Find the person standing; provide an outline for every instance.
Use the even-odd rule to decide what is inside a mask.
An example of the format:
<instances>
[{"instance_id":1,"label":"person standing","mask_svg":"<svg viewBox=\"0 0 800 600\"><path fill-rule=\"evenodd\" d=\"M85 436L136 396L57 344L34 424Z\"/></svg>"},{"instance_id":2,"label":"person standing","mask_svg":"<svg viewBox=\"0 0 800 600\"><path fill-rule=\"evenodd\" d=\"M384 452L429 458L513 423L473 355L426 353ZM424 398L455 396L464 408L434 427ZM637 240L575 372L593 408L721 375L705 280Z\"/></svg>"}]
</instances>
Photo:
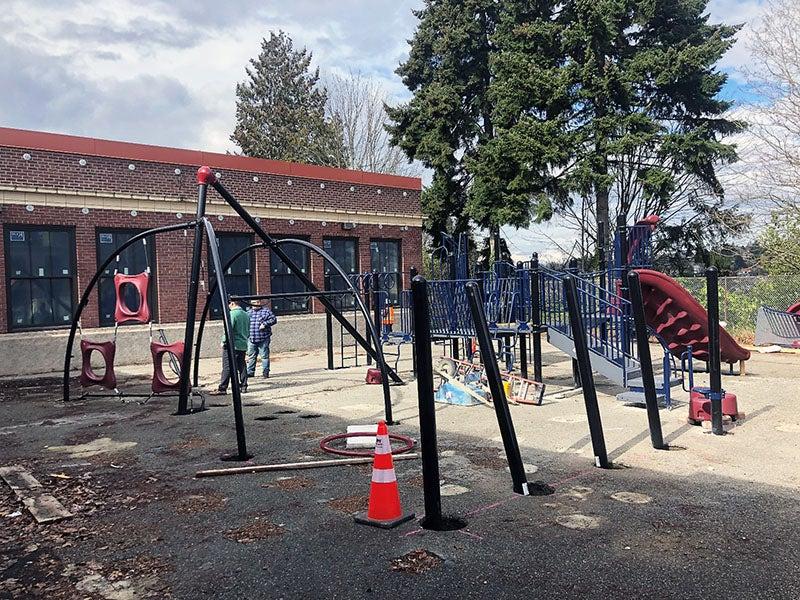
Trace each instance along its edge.
<instances>
[{"instance_id":1,"label":"person standing","mask_svg":"<svg viewBox=\"0 0 800 600\"><path fill-rule=\"evenodd\" d=\"M246 353L248 346L248 340L250 328L250 316L237 301L229 301L230 318L233 335L235 363L235 370L241 381L241 392L247 392L247 385ZM222 349L222 372L219 387L210 395L225 395L229 384L232 370L228 360L226 345L226 337L223 332Z\"/></svg>"},{"instance_id":2,"label":"person standing","mask_svg":"<svg viewBox=\"0 0 800 600\"><path fill-rule=\"evenodd\" d=\"M262 361L262 372L264 378L269 378L270 368L270 347L272 328L277 322L277 318L271 310L260 300L251 301L253 306L250 312L250 330L247 355L247 377L255 377L257 359L260 354Z\"/></svg>"}]
</instances>

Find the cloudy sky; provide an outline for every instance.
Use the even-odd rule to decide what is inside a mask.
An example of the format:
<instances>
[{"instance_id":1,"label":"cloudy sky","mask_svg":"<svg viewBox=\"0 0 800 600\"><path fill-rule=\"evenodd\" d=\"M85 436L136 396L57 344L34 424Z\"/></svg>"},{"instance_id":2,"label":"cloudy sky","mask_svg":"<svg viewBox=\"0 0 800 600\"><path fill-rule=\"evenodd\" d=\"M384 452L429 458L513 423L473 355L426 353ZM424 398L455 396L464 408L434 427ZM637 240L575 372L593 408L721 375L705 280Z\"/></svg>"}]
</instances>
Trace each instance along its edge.
<instances>
[{"instance_id":1,"label":"cloudy sky","mask_svg":"<svg viewBox=\"0 0 800 600\"><path fill-rule=\"evenodd\" d=\"M235 149L228 137L233 128L235 83L243 79L247 60L258 53L260 40L270 30L284 29L298 44L311 48L323 73L357 70L379 81L395 100L402 101L407 93L393 70L407 55L407 44L417 24L411 11L422 3L418 0L225 0L2 0L0 23L0 125L164 145L222 151ZM711 17L727 22L751 24L757 20L763 7L759 0L711 0ZM741 102L751 101L737 69L748 63L747 24L734 48L721 64L732 76L725 95ZM519 253L553 246L539 229L514 235ZM553 229L548 235L560 238L564 233Z\"/></svg>"}]
</instances>

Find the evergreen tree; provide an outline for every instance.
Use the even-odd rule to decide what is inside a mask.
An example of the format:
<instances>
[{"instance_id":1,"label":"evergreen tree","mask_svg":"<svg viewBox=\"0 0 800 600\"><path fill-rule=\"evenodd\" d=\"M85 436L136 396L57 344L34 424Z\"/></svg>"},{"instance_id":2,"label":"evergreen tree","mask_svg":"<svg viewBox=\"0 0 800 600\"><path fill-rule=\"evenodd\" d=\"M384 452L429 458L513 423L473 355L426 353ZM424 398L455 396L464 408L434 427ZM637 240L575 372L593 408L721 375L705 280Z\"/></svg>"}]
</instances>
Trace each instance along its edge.
<instances>
[{"instance_id":1,"label":"evergreen tree","mask_svg":"<svg viewBox=\"0 0 800 600\"><path fill-rule=\"evenodd\" d=\"M735 149L721 140L742 126L721 116L730 106L716 97L727 78L714 65L732 44L736 27L708 24L705 0L439 0L426 0L408 60L397 70L414 96L409 103L390 112L393 138L408 154L434 170L433 182L422 198L432 234L450 218L460 230L471 220L490 229L507 224L523 228L533 220L547 219L579 197L592 197L597 221L609 236L611 203L626 217L634 206L667 206L682 185L692 184L719 198L723 191L715 173L718 164L736 159Z\"/></svg>"},{"instance_id":2,"label":"evergreen tree","mask_svg":"<svg viewBox=\"0 0 800 600\"><path fill-rule=\"evenodd\" d=\"M420 22L411 44L409 59L396 70L414 96L409 103L388 110L393 143L402 148L411 159L417 159L433 171L432 184L423 192L422 203L427 219L427 229L434 238L434 246L439 244L439 234L442 230L460 232L467 230L469 217L464 210L472 176L465 164L481 145L494 136L491 101L488 93L491 82L490 56L493 50L491 41L498 19L498 3L493 0L426 0L424 9L415 12Z\"/></svg>"},{"instance_id":3,"label":"evergreen tree","mask_svg":"<svg viewBox=\"0 0 800 600\"><path fill-rule=\"evenodd\" d=\"M341 127L337 121L326 117L327 91L319 85L319 70L310 71L312 54L305 49L294 50L292 41L282 30L262 40L260 53L246 69L247 79L236 86L236 124L231 140L236 143L247 156L334 166L345 164Z\"/></svg>"}]
</instances>

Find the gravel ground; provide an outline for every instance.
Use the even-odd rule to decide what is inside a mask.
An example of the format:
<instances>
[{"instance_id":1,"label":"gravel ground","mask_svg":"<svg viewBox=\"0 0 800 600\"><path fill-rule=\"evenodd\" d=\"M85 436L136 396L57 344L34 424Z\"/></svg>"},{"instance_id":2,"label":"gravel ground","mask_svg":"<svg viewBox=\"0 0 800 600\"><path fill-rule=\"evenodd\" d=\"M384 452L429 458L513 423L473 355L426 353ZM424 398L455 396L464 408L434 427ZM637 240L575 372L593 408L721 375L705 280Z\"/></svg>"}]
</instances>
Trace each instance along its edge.
<instances>
[{"instance_id":1,"label":"gravel ground","mask_svg":"<svg viewBox=\"0 0 800 600\"><path fill-rule=\"evenodd\" d=\"M448 532L425 531L415 521L388 532L354 524L352 514L366 507L371 467L353 466L207 479L193 478L198 469L224 467L218 456L236 447L229 398L212 398L216 407L191 416L175 417L173 399L157 398L145 405L106 398L60 403L57 378L0 382L0 465L22 464L75 516L57 523L38 525L5 485L0 486L0 598L396 598L588 598L800 598L800 536L796 495L800 482L800 418L796 410L800 356L754 355L746 377L724 377L723 386L736 394L747 417L722 439L686 424L685 393L677 394L677 408L661 412L665 436L675 450L661 453L650 449L644 410L617 404L613 386L597 381L608 451L617 469L594 469L581 397L511 408L530 482L546 483L554 493L532 497L514 495L492 409L437 405L444 510L467 520L467 528ZM323 352L274 356L273 379L253 381L244 402L249 446L256 463L299 461L327 457L317 446L321 436L344 431L347 425L373 423L382 416L380 387L363 385L365 367L326 372ZM415 386L404 359L406 386L392 387L397 433L418 436ZM399 461L396 466L404 509L424 513L419 461ZM552 390L569 383L570 363L552 347L545 346L545 380ZM129 388L147 387L146 367L123 369ZM211 386L219 361L205 360L202 368Z\"/></svg>"}]
</instances>

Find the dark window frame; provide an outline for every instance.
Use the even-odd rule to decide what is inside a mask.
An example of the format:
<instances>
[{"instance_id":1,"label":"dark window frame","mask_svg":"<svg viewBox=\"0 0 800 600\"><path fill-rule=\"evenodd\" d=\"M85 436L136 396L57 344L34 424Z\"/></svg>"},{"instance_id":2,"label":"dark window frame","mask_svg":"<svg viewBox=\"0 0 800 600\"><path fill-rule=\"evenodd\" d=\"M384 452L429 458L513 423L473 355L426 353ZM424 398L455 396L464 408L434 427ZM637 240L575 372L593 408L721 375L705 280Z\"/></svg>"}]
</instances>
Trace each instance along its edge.
<instances>
[{"instance_id":1,"label":"dark window frame","mask_svg":"<svg viewBox=\"0 0 800 600\"><path fill-rule=\"evenodd\" d=\"M157 291L158 257L156 245L156 235L146 237L149 256L150 278L148 290L151 320L153 322L158 322L158 295ZM120 233L136 235L145 232L148 228L100 227L95 227L96 269L100 266L101 262L100 258L101 254L100 233L106 233L118 234ZM97 282L98 323L100 327L113 327L117 324L113 321L104 323L100 298L102 280L109 279L113 282L113 274L109 276L101 274ZM114 260L108 268L116 268ZM140 244L140 240L133 245ZM116 244L115 249L120 245Z\"/></svg>"},{"instance_id":2,"label":"dark window frame","mask_svg":"<svg viewBox=\"0 0 800 600\"><path fill-rule=\"evenodd\" d=\"M360 256L360 238L357 236L340 236L332 235L323 237L323 250L328 251L325 247L325 242L330 241L336 241L353 242L355 247L354 251L355 263L355 269L353 273L349 273L349 275L356 275L360 274L361 257ZM339 309L346 308L353 308L355 305L355 299L342 294L339 298L334 298L334 301ZM325 272L327 261L323 259L323 278L324 290L330 290L329 286L330 276ZM342 284L341 289L346 289ZM344 299L349 297L349 301Z\"/></svg>"},{"instance_id":3,"label":"dark window frame","mask_svg":"<svg viewBox=\"0 0 800 600\"><path fill-rule=\"evenodd\" d=\"M7 223L3 226L4 255L5 269L6 315L7 331L11 332L28 331L40 331L66 329L71 326L78 300L77 244L76 226L58 225L19 224ZM68 278L64 276L42 278L30 276L17 277L11 275L10 270L11 265L10 256L10 236L9 231L45 231L49 232L54 231L65 232L70 235L70 251L69 262L71 274ZM70 299L71 304L70 311L72 317L68 323L45 325L31 325L15 326L13 319L13 313L11 289L11 283L12 279L34 280L39 279L69 279L71 288Z\"/></svg>"},{"instance_id":4,"label":"dark window frame","mask_svg":"<svg viewBox=\"0 0 800 600\"><path fill-rule=\"evenodd\" d=\"M216 232L217 241L238 237L247 238L248 242L245 246L250 246L254 244L254 234L250 232L226 231ZM251 249L241 257L247 257L249 265L250 273L245 275L249 275L249 284L250 294L255 288L256 263L255 258L255 249ZM208 289L210 290L216 277L213 267L210 250L210 240L207 240L206 251L208 270ZM208 317L209 320L221 320L223 315L221 311L215 315L213 303L218 301L216 295L208 301L210 302ZM220 254L221 261L225 258ZM227 293L231 294L229 288ZM241 275L233 275L238 277Z\"/></svg>"},{"instance_id":5,"label":"dark window frame","mask_svg":"<svg viewBox=\"0 0 800 600\"><path fill-rule=\"evenodd\" d=\"M403 289L403 274L404 264L402 238L389 238L371 237L369 241L370 245L369 249L370 253L370 272L374 269L372 262L372 244L375 242L388 242L397 244L397 248L398 266L396 284L392 300L392 304L397 305L399 304L400 293Z\"/></svg>"},{"instance_id":6,"label":"dark window frame","mask_svg":"<svg viewBox=\"0 0 800 600\"><path fill-rule=\"evenodd\" d=\"M300 315L311 314L313 310L313 302L307 297L305 301L305 308L298 310L285 310L279 305L285 302L300 302L293 300L278 300L278 307L276 307L276 301L274 298L271 302L273 312L277 315ZM313 272L312 254L309 248L305 246L299 246L305 253L307 261L306 274L313 282L312 270ZM274 251L270 249L269 275L270 279L270 289L272 293L280 293L275 291L274 279L276 275L273 271L273 261L275 257ZM279 234L271 236L277 241L288 239L297 239L305 241L310 241L310 237L306 235ZM296 278L295 274L289 273L286 274L282 273L276 276L283 278ZM285 250L285 245L280 246Z\"/></svg>"}]
</instances>

